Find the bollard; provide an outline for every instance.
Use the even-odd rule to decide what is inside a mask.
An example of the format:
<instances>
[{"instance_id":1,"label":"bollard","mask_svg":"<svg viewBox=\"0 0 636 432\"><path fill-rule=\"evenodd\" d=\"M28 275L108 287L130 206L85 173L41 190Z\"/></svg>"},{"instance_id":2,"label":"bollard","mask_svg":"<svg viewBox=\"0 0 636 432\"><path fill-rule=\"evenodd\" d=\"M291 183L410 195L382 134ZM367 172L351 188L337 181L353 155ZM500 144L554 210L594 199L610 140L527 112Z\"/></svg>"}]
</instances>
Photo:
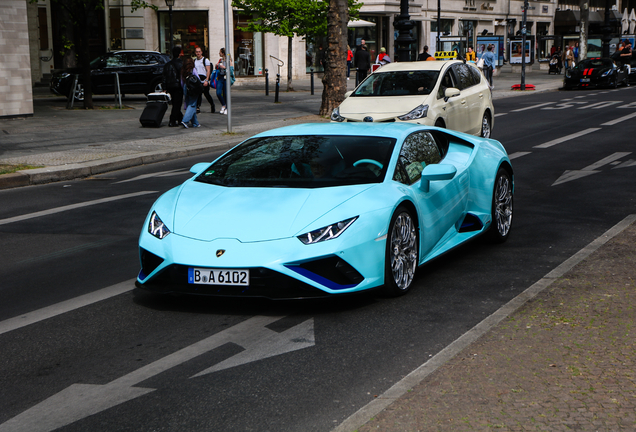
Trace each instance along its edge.
<instances>
[{"instance_id":1,"label":"bollard","mask_svg":"<svg viewBox=\"0 0 636 432\"><path fill-rule=\"evenodd\" d=\"M265 95L268 96L269 94L269 77L268 70L269 69L265 68Z\"/></svg>"},{"instance_id":2,"label":"bollard","mask_svg":"<svg viewBox=\"0 0 636 432\"><path fill-rule=\"evenodd\" d=\"M276 82L275 95L275 103L278 103L279 99L280 78L280 74L277 74Z\"/></svg>"},{"instance_id":3,"label":"bollard","mask_svg":"<svg viewBox=\"0 0 636 432\"><path fill-rule=\"evenodd\" d=\"M311 95L314 95L314 69L312 68L310 68L310 81Z\"/></svg>"}]
</instances>

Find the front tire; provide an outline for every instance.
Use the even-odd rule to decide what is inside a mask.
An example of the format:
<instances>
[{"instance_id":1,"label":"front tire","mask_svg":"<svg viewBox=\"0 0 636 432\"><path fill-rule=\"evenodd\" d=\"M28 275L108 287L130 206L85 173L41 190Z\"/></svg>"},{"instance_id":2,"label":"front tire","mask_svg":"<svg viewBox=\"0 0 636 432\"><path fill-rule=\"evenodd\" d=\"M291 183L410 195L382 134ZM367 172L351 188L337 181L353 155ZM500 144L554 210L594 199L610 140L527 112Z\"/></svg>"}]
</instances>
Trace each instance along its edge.
<instances>
[{"instance_id":1,"label":"front tire","mask_svg":"<svg viewBox=\"0 0 636 432\"><path fill-rule=\"evenodd\" d=\"M79 83L77 83L75 90L74 97L75 101L80 102L84 101L85 95L83 84Z\"/></svg>"},{"instance_id":2,"label":"front tire","mask_svg":"<svg viewBox=\"0 0 636 432\"><path fill-rule=\"evenodd\" d=\"M391 297L396 297L406 294L411 288L415 272L419 262L419 240L418 231L413 213L404 206L399 206L391 219L387 236L387 241L385 259L385 275L384 294Z\"/></svg>"},{"instance_id":3,"label":"front tire","mask_svg":"<svg viewBox=\"0 0 636 432\"><path fill-rule=\"evenodd\" d=\"M485 112L482 119L481 130L481 134L479 135L483 138L490 138L491 136L491 132L492 128L491 124L491 120L490 116L488 112Z\"/></svg>"},{"instance_id":4,"label":"front tire","mask_svg":"<svg viewBox=\"0 0 636 432\"><path fill-rule=\"evenodd\" d=\"M509 235L510 231L513 214L513 187L510 174L501 167L498 171L495 181L492 203L492 222L488 232L489 239L495 243L502 243L506 241Z\"/></svg>"}]
</instances>

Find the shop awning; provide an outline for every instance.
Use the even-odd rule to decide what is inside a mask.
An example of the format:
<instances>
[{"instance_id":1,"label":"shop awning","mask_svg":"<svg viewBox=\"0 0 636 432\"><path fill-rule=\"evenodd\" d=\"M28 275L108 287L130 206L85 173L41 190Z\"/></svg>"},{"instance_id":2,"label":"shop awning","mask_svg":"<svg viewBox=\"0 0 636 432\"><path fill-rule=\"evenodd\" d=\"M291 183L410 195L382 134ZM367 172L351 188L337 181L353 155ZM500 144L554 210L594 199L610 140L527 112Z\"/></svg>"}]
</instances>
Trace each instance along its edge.
<instances>
[{"instance_id":1,"label":"shop awning","mask_svg":"<svg viewBox=\"0 0 636 432\"><path fill-rule=\"evenodd\" d=\"M347 27L351 28L368 27L372 27L376 26L376 24L372 22L359 19L360 20L355 20L351 21L351 20L348 22Z\"/></svg>"}]
</instances>

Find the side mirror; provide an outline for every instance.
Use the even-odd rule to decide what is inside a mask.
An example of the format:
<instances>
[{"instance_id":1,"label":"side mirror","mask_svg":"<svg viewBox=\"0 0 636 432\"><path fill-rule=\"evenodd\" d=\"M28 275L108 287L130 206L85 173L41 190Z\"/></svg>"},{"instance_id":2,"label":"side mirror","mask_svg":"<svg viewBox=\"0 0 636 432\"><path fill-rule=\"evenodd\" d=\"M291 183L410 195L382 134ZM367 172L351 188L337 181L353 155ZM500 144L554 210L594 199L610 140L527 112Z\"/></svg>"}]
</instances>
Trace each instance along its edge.
<instances>
[{"instance_id":1,"label":"side mirror","mask_svg":"<svg viewBox=\"0 0 636 432\"><path fill-rule=\"evenodd\" d=\"M349 91L345 93L344 97L345 99L349 97L353 92L354 91Z\"/></svg>"},{"instance_id":2,"label":"side mirror","mask_svg":"<svg viewBox=\"0 0 636 432\"><path fill-rule=\"evenodd\" d=\"M456 175L457 171L456 167L452 165L446 164L434 164L428 165L422 170L421 177L419 188L424 192L430 192L430 182L433 181L448 180L452 179Z\"/></svg>"},{"instance_id":3,"label":"side mirror","mask_svg":"<svg viewBox=\"0 0 636 432\"><path fill-rule=\"evenodd\" d=\"M194 174L198 174L200 173L208 167L210 166L210 163L208 162L201 162L203 163L198 163L192 166L189 171Z\"/></svg>"},{"instance_id":4,"label":"side mirror","mask_svg":"<svg viewBox=\"0 0 636 432\"><path fill-rule=\"evenodd\" d=\"M460 90L456 88L446 88L444 94L444 101L447 102L449 98L453 97L461 95L460 94Z\"/></svg>"}]
</instances>

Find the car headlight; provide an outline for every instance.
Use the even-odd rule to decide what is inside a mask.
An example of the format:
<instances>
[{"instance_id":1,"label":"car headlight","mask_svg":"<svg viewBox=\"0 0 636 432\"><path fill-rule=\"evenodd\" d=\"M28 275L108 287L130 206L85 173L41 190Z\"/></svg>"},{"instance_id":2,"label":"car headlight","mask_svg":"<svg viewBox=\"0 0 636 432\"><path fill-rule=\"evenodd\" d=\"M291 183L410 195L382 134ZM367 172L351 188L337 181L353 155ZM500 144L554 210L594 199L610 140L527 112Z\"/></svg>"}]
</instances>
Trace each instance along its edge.
<instances>
[{"instance_id":1,"label":"car headlight","mask_svg":"<svg viewBox=\"0 0 636 432\"><path fill-rule=\"evenodd\" d=\"M170 235L170 230L166 226L161 220L155 211L153 211L150 220L148 228L148 232L152 235L159 239L164 239L169 233Z\"/></svg>"},{"instance_id":2,"label":"car headlight","mask_svg":"<svg viewBox=\"0 0 636 432\"><path fill-rule=\"evenodd\" d=\"M330 225L298 236L298 239L304 244L312 244L336 238L340 236L358 217L358 216L335 223Z\"/></svg>"},{"instance_id":3,"label":"car headlight","mask_svg":"<svg viewBox=\"0 0 636 432\"><path fill-rule=\"evenodd\" d=\"M339 114L339 107L338 107L333 110L331 115L330 117L332 121L341 122L345 121L346 119Z\"/></svg>"},{"instance_id":4,"label":"car headlight","mask_svg":"<svg viewBox=\"0 0 636 432\"><path fill-rule=\"evenodd\" d=\"M605 77L611 75L613 71L614 70L610 69L609 70L605 72L600 76Z\"/></svg>"},{"instance_id":5,"label":"car headlight","mask_svg":"<svg viewBox=\"0 0 636 432\"><path fill-rule=\"evenodd\" d=\"M429 107L428 105L420 105L408 113L402 116L398 116L398 119L404 121L413 120L425 117L427 116L427 112Z\"/></svg>"}]
</instances>

